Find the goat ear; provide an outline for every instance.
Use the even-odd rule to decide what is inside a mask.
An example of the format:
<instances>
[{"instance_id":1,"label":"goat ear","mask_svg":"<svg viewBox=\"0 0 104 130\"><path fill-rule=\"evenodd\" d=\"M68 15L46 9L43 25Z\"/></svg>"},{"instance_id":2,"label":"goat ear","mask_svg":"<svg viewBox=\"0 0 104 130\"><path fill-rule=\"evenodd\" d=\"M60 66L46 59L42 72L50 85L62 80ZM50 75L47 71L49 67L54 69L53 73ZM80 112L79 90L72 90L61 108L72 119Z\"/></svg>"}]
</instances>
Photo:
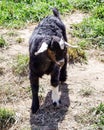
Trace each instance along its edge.
<instances>
[{"instance_id":1,"label":"goat ear","mask_svg":"<svg viewBox=\"0 0 104 130\"><path fill-rule=\"evenodd\" d=\"M66 42L64 42L66 46L70 47L71 48L78 48L78 46L75 46L70 44Z\"/></svg>"},{"instance_id":2,"label":"goat ear","mask_svg":"<svg viewBox=\"0 0 104 130\"><path fill-rule=\"evenodd\" d=\"M33 54L37 55L47 50L48 46L49 45L45 42L44 41L38 51Z\"/></svg>"}]
</instances>

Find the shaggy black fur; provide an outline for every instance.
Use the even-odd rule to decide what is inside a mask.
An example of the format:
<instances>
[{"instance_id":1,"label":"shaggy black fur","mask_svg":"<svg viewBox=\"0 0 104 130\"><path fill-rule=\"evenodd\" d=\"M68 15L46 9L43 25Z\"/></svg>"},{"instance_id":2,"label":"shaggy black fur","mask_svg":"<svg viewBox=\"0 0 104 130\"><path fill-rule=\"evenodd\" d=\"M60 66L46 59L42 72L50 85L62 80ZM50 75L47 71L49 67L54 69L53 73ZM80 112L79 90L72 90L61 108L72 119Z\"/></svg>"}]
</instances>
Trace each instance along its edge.
<instances>
[{"instance_id":1,"label":"shaggy black fur","mask_svg":"<svg viewBox=\"0 0 104 130\"><path fill-rule=\"evenodd\" d=\"M59 13L57 9L55 7L53 10L53 16L48 16L42 20L39 24L35 29L30 39L29 44L30 60L29 64L30 74L30 82L32 90L32 94L33 98L32 101L32 105L31 110L32 108L32 113L35 113L39 108L39 101L38 97L39 85L39 77L42 77L43 74L51 74L51 85L54 85L52 86L56 87L59 85L59 81L60 81L64 82L66 79L66 71L67 61L66 54L67 52L66 45L62 51L61 47L60 49L59 42L62 37L64 41L67 41L66 32L65 26L64 25L59 16ZM49 48L53 53L54 54L53 59L56 59L54 60L53 60L49 57L48 52L47 50L37 55L34 54L41 46L43 42L46 42L48 46L48 50ZM61 60L64 59L65 61L63 66L60 71L60 67L56 64L55 60L57 61Z\"/></svg>"}]
</instances>

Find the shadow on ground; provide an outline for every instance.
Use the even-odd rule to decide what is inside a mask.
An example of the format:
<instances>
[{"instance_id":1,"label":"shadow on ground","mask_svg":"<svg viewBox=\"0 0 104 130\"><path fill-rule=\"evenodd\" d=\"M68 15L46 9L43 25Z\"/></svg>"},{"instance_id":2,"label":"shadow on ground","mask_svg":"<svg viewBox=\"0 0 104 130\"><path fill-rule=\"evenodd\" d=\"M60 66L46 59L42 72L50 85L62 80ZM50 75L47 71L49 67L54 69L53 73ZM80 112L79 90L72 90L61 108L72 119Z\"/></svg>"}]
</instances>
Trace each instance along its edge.
<instances>
[{"instance_id":1,"label":"shadow on ground","mask_svg":"<svg viewBox=\"0 0 104 130\"><path fill-rule=\"evenodd\" d=\"M59 108L54 108L54 106L52 104L51 96L51 92L48 93L45 100L44 104L41 106L40 107L39 111L35 114L30 116L30 118L31 130L59 130L58 128L58 124L62 122L63 121L66 114L70 105L70 100L68 90L69 92L68 87L68 85L66 84L62 84L64 85L60 85L60 90L62 94L61 95L61 104Z\"/></svg>"}]
</instances>

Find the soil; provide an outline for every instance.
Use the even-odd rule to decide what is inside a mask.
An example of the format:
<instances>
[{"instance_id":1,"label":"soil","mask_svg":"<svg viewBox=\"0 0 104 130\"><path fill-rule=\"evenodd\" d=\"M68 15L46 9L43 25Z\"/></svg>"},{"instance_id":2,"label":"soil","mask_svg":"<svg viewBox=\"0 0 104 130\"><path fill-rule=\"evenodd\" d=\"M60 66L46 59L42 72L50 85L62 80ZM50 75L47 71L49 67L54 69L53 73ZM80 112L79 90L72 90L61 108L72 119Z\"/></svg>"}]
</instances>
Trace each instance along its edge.
<instances>
[{"instance_id":1,"label":"soil","mask_svg":"<svg viewBox=\"0 0 104 130\"><path fill-rule=\"evenodd\" d=\"M37 113L33 115L30 113L31 99L31 91L29 91L29 83L28 76L22 77L15 76L12 71L12 65L13 67L15 57L19 54L28 54L28 41L31 34L36 24L32 24L34 25L29 25L26 29L16 30L0 29L0 35L4 35L3 36L9 44L8 48L0 49L0 72L3 71L0 74L0 107L4 107L12 109L16 112L16 123L8 130L30 130L30 128L33 130L90 130L94 130L90 125L90 121L88 121L88 111L94 107L96 107L102 102L104 102L104 63L99 60L100 55L104 56L104 53L99 50L91 50L87 51L88 57L88 63L82 65L78 63L74 65L68 64L67 71L67 80L65 84L60 85L61 97L62 102L59 108L54 108L52 104L51 95L50 76L45 75L40 81L40 90L39 94L40 100L40 108ZM70 15L68 14L62 18L66 26L69 41L73 40L73 41L77 42L77 38L72 38L69 34L71 28L71 24L82 22L83 18L88 17L88 14L84 14L78 11L77 11ZM9 32L13 32L17 35L13 36L10 36ZM22 39L22 42L20 43L17 42L18 37Z\"/></svg>"}]
</instances>

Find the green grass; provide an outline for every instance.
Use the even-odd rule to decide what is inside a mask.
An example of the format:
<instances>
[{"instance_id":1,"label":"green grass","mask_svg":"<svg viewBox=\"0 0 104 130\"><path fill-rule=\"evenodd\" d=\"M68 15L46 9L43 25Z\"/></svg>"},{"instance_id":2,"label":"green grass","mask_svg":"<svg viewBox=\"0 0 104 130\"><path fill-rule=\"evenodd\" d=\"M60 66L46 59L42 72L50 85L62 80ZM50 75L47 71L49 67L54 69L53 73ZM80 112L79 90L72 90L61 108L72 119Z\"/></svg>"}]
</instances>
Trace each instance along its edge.
<instances>
[{"instance_id":1,"label":"green grass","mask_svg":"<svg viewBox=\"0 0 104 130\"><path fill-rule=\"evenodd\" d=\"M102 15L102 13L104 9L103 8L104 1L103 0L72 0L70 2L72 4L74 9L77 9L77 10L82 10L82 11L87 12L87 13L90 12L94 10L94 8L98 7L98 9L96 10L97 11L97 10L101 10L99 11L99 15ZM100 9L99 7L101 7ZM101 13L101 14L100 14ZM104 14L103 14L104 15Z\"/></svg>"},{"instance_id":2,"label":"green grass","mask_svg":"<svg viewBox=\"0 0 104 130\"><path fill-rule=\"evenodd\" d=\"M29 68L28 70L29 57L27 55L19 54L18 56L17 54L16 60L15 58L14 64L12 68L13 73L16 75L24 76L28 75L28 72Z\"/></svg>"},{"instance_id":3,"label":"green grass","mask_svg":"<svg viewBox=\"0 0 104 130\"><path fill-rule=\"evenodd\" d=\"M98 15L98 17L104 18L103 16L104 14L103 10L104 10L101 0L67 0L7 0L2 0L0 3L0 9L3 11L0 11L0 26L2 26L16 28L24 27L26 24L27 23L39 21L43 18L50 14L52 14L51 8L53 7L57 7L60 11L61 14L64 14L62 13L72 11L78 9L85 11L92 11L93 9L96 10L92 12L97 15Z\"/></svg>"},{"instance_id":4,"label":"green grass","mask_svg":"<svg viewBox=\"0 0 104 130\"><path fill-rule=\"evenodd\" d=\"M15 114L13 110L3 109L5 108L0 108L0 130L5 130L9 128L15 121Z\"/></svg>"},{"instance_id":5,"label":"green grass","mask_svg":"<svg viewBox=\"0 0 104 130\"><path fill-rule=\"evenodd\" d=\"M87 64L87 56L85 52L85 51L80 48L76 48L78 49L68 49L69 59L69 64L78 63L76 62L83 63Z\"/></svg>"},{"instance_id":6,"label":"green grass","mask_svg":"<svg viewBox=\"0 0 104 130\"><path fill-rule=\"evenodd\" d=\"M81 40L86 39L86 43L85 42L82 44L81 45L82 47L86 45L85 44L89 45L87 44L90 43L88 44L92 43L92 45L96 46L96 45L102 48L104 48L104 21L102 21L102 20L91 17L87 19L82 20L84 21L79 24L73 26L74 32L73 30L73 35L77 36L78 37L83 39Z\"/></svg>"},{"instance_id":7,"label":"green grass","mask_svg":"<svg viewBox=\"0 0 104 130\"><path fill-rule=\"evenodd\" d=\"M94 122L93 120L94 124L92 125L96 126L94 127L100 130L103 130L104 128L104 103L100 103L97 107L93 108L93 110L95 113L93 119L94 117Z\"/></svg>"},{"instance_id":8,"label":"green grass","mask_svg":"<svg viewBox=\"0 0 104 130\"><path fill-rule=\"evenodd\" d=\"M82 89L81 88L80 93L83 97L88 97L92 95L93 91L91 88L84 88L86 89Z\"/></svg>"},{"instance_id":9,"label":"green grass","mask_svg":"<svg viewBox=\"0 0 104 130\"><path fill-rule=\"evenodd\" d=\"M75 35L79 36L81 38L95 38L99 36L103 36L104 34L104 22L102 20L93 18L93 17L88 18L90 19L84 19L83 22L80 23L76 25L74 25L75 31Z\"/></svg>"},{"instance_id":10,"label":"green grass","mask_svg":"<svg viewBox=\"0 0 104 130\"><path fill-rule=\"evenodd\" d=\"M24 38L18 37L16 40L17 43L22 43L24 40Z\"/></svg>"},{"instance_id":11,"label":"green grass","mask_svg":"<svg viewBox=\"0 0 104 130\"><path fill-rule=\"evenodd\" d=\"M98 5L97 7L96 5L92 11L93 17L94 15L96 19L97 18L104 20L104 3L100 4L98 4Z\"/></svg>"},{"instance_id":12,"label":"green grass","mask_svg":"<svg viewBox=\"0 0 104 130\"><path fill-rule=\"evenodd\" d=\"M100 1L96 0L98 1L94 2L95 6L93 6L90 10L90 16L89 18L85 18L81 23L77 24L75 24L72 26L73 30L72 35L79 37L83 42L83 40L83 38L85 42L80 43L82 44L80 44L82 48L87 46L87 48L89 43L89 47L99 47L103 49L104 49L104 3L99 0Z\"/></svg>"},{"instance_id":13,"label":"green grass","mask_svg":"<svg viewBox=\"0 0 104 130\"><path fill-rule=\"evenodd\" d=\"M85 50L89 49L90 46L91 48L91 44L89 42L88 43L86 39L82 39L79 43L78 41L78 47L79 45L82 50L83 50L87 49Z\"/></svg>"},{"instance_id":14,"label":"green grass","mask_svg":"<svg viewBox=\"0 0 104 130\"><path fill-rule=\"evenodd\" d=\"M102 103L100 103L96 109L95 107L96 113L97 114L99 114L104 113L104 104Z\"/></svg>"},{"instance_id":15,"label":"green grass","mask_svg":"<svg viewBox=\"0 0 104 130\"><path fill-rule=\"evenodd\" d=\"M15 37L19 35L13 30L10 31L6 34L11 37Z\"/></svg>"},{"instance_id":16,"label":"green grass","mask_svg":"<svg viewBox=\"0 0 104 130\"><path fill-rule=\"evenodd\" d=\"M69 11L73 8L69 1L67 0L57 0L53 1L53 0L52 1L48 0L7 0L9 1L5 0L2 0L0 3L0 7L2 11L0 11L0 26L10 27L14 28L18 28L25 26L26 23L39 21L43 18L47 16L47 15L52 13L51 8L56 6L60 11L62 13L68 11Z\"/></svg>"},{"instance_id":17,"label":"green grass","mask_svg":"<svg viewBox=\"0 0 104 130\"><path fill-rule=\"evenodd\" d=\"M2 37L4 36L0 36L0 47L5 47L7 44L4 38Z\"/></svg>"},{"instance_id":18,"label":"green grass","mask_svg":"<svg viewBox=\"0 0 104 130\"><path fill-rule=\"evenodd\" d=\"M72 0L71 2L75 9L81 10L85 12L87 12L91 10L97 3L97 0Z\"/></svg>"},{"instance_id":19,"label":"green grass","mask_svg":"<svg viewBox=\"0 0 104 130\"><path fill-rule=\"evenodd\" d=\"M88 108L89 109L88 112L84 113L86 112L83 112L75 116L75 119L78 123L82 124L86 124L85 125L83 129L85 128L85 130L104 130L104 103L100 103L99 105L98 103L98 106L91 108L90 109Z\"/></svg>"}]
</instances>

